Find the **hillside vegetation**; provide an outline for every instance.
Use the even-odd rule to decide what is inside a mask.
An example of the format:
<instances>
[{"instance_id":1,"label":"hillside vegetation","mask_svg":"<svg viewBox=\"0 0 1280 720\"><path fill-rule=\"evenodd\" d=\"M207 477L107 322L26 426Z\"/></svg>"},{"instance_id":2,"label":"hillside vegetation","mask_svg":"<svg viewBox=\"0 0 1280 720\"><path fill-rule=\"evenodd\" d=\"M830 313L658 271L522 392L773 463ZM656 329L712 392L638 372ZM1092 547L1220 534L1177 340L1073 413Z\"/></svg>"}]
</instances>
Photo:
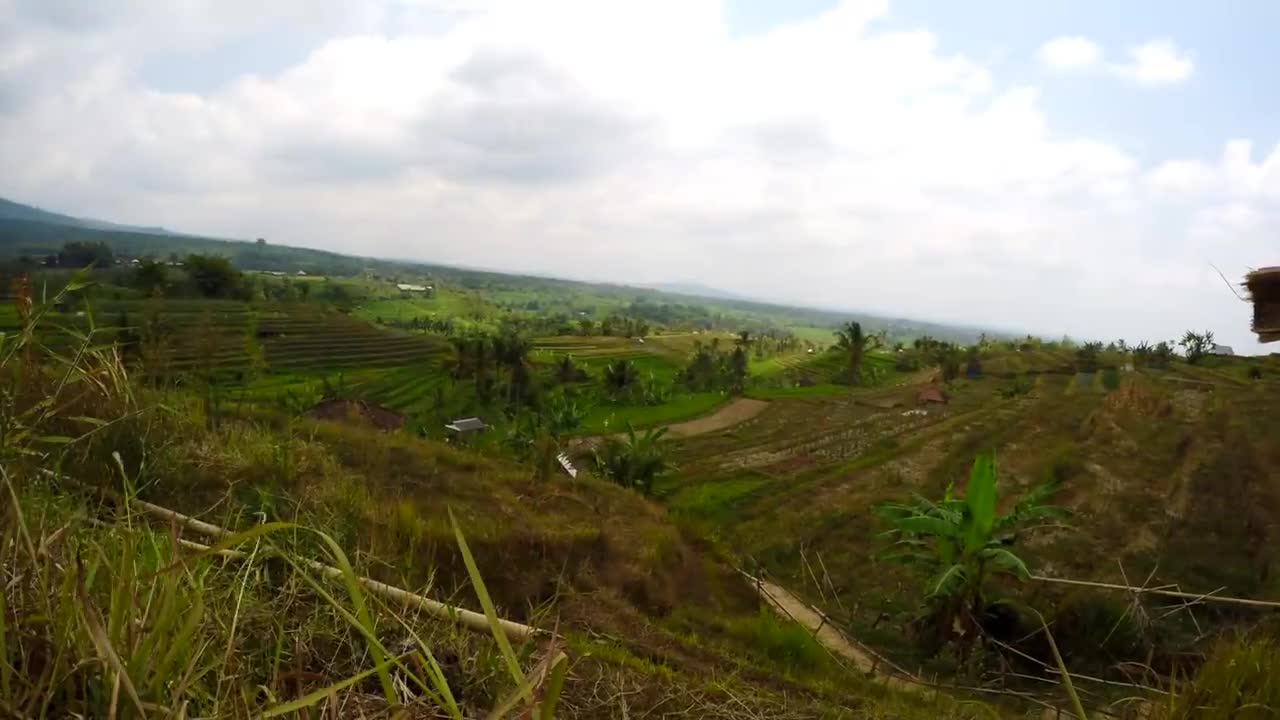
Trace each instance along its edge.
<instances>
[{"instance_id":1,"label":"hillside vegetation","mask_svg":"<svg viewBox=\"0 0 1280 720\"><path fill-rule=\"evenodd\" d=\"M1168 718L1264 717L1278 705L1275 683L1280 511L1280 359L1210 355L1211 333L1189 333L1180 347L974 337L969 343L807 311L574 283L344 258L316 273L240 264L269 244L239 246L230 259L196 240L139 232L158 243L153 257L129 258L100 239L62 243L42 263L17 259L2 268L14 291L0 321L0 713L18 717L550 717L1009 718L1049 711ZM25 218L54 234L135 232ZM437 601L485 614L468 630ZM453 422L473 416L486 428L472 433Z\"/></svg>"}]
</instances>

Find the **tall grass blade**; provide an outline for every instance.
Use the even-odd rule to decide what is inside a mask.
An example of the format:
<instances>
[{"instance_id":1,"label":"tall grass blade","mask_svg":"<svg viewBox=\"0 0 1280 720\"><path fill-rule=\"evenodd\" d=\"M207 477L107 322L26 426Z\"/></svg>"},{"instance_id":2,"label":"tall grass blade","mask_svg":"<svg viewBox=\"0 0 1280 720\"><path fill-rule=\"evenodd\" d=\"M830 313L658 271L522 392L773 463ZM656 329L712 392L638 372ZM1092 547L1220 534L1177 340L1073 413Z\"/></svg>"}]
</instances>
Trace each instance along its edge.
<instances>
[{"instance_id":1,"label":"tall grass blade","mask_svg":"<svg viewBox=\"0 0 1280 720\"><path fill-rule=\"evenodd\" d=\"M376 639L376 630L358 578L343 549L328 535L315 529L311 530L326 544L334 558L338 568L342 571L343 579L359 620L366 630L366 637L373 639L369 644L370 652L378 669L378 677L387 701L392 705L398 704L397 694L389 672L384 664L386 651Z\"/></svg>"},{"instance_id":2,"label":"tall grass blade","mask_svg":"<svg viewBox=\"0 0 1280 720\"><path fill-rule=\"evenodd\" d=\"M513 680L522 689L521 693L529 704L533 706L533 695L531 689L524 685L524 675L520 668L519 662L501 625L496 611L468 545L451 507L448 512L457 542L469 575L493 635Z\"/></svg>"},{"instance_id":3,"label":"tall grass blade","mask_svg":"<svg viewBox=\"0 0 1280 720\"><path fill-rule=\"evenodd\" d=\"M398 663L404 658L410 656L406 655L385 660L374 667L356 674L338 682L307 694L300 698L270 708L260 716L265 719L289 714L312 706L343 690L352 686L375 674L385 674L392 665Z\"/></svg>"},{"instance_id":4,"label":"tall grass blade","mask_svg":"<svg viewBox=\"0 0 1280 720\"><path fill-rule=\"evenodd\" d=\"M1086 714L1069 672L1062 657L1053 635L1041 614L1033 608L1028 608L1037 616L1040 621L1056 665L1060 673L1063 686L1071 701L1074 713L1081 720L1085 720L1089 717Z\"/></svg>"},{"instance_id":5,"label":"tall grass blade","mask_svg":"<svg viewBox=\"0 0 1280 720\"><path fill-rule=\"evenodd\" d=\"M545 688L539 714L540 720L553 720L555 711L559 703L559 699L562 692L568 668L568 658L566 654L560 653L552 666Z\"/></svg>"},{"instance_id":6,"label":"tall grass blade","mask_svg":"<svg viewBox=\"0 0 1280 720\"><path fill-rule=\"evenodd\" d=\"M142 702L132 681L128 676L125 666L113 647L100 618L88 595L84 579L83 565L77 559L76 593L87 630L95 648L102 659L114 672L137 711L140 717L145 717L146 713Z\"/></svg>"}]
</instances>

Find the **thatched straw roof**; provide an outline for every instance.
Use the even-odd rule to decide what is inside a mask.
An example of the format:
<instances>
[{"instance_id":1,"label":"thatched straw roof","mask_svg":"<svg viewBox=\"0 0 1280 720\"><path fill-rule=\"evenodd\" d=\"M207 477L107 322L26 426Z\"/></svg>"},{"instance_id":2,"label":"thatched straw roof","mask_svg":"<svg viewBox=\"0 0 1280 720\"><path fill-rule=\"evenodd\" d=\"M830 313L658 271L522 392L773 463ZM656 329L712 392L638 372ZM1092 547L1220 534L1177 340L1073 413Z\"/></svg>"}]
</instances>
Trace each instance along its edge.
<instances>
[{"instance_id":1,"label":"thatched straw roof","mask_svg":"<svg viewBox=\"0 0 1280 720\"><path fill-rule=\"evenodd\" d=\"M349 399L328 399L320 402L305 412L308 417L325 420L365 422L380 430L396 430L404 425L404 416L396 411L363 400Z\"/></svg>"},{"instance_id":2,"label":"thatched straw roof","mask_svg":"<svg viewBox=\"0 0 1280 720\"><path fill-rule=\"evenodd\" d=\"M946 393L939 388L933 386L929 386L921 390L917 397L917 402L922 405L931 403L938 404L943 404L947 403L947 398Z\"/></svg>"},{"instance_id":3,"label":"thatched straw roof","mask_svg":"<svg viewBox=\"0 0 1280 720\"><path fill-rule=\"evenodd\" d=\"M1258 336L1259 342L1280 341L1280 266L1274 266L1259 269L1247 274L1244 285L1248 290L1254 307L1253 330Z\"/></svg>"}]
</instances>

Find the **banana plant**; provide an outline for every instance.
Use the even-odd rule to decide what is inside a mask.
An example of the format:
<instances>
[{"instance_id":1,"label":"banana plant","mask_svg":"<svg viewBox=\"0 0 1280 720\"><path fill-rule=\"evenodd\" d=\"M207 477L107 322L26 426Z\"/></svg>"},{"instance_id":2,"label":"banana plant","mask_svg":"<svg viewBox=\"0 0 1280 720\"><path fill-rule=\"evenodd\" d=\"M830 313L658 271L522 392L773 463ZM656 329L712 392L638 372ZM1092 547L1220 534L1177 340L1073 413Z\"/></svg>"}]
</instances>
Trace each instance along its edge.
<instances>
[{"instance_id":1,"label":"banana plant","mask_svg":"<svg viewBox=\"0 0 1280 720\"><path fill-rule=\"evenodd\" d=\"M661 440L667 434L668 428L651 429L639 434L628 422L626 435L622 437L608 437L594 452L594 461L598 474L624 487L634 489L646 495L652 494L654 483L674 468L667 459Z\"/></svg>"},{"instance_id":2,"label":"banana plant","mask_svg":"<svg viewBox=\"0 0 1280 720\"><path fill-rule=\"evenodd\" d=\"M991 600L989 593L992 579L1002 576L1021 581L1031 577L1026 562L1014 552L1018 540L1025 533L1068 516L1067 509L1046 502L1060 488L1055 482L1036 487L1005 513L998 513L999 499L995 453L984 453L975 460L963 497L957 495L952 483L940 503L918 496L910 503L886 503L876 509L893 526L883 535L894 541L884 558L922 568L929 574L925 586L925 625L934 631L934 640L957 642L964 657L980 634L980 621Z\"/></svg>"}]
</instances>

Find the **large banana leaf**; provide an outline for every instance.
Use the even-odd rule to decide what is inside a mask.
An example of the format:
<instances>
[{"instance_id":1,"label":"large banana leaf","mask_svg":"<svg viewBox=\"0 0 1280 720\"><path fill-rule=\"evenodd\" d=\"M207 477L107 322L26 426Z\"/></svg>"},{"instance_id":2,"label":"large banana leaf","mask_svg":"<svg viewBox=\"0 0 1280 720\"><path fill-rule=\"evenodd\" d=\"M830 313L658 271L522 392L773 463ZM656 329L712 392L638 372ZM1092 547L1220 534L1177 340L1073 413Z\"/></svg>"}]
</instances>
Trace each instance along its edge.
<instances>
[{"instance_id":1,"label":"large banana leaf","mask_svg":"<svg viewBox=\"0 0 1280 720\"><path fill-rule=\"evenodd\" d=\"M985 546L995 524L996 496L996 474L994 453L983 453L975 459L966 491L965 498L968 511L965 550L967 554L975 553Z\"/></svg>"}]
</instances>

